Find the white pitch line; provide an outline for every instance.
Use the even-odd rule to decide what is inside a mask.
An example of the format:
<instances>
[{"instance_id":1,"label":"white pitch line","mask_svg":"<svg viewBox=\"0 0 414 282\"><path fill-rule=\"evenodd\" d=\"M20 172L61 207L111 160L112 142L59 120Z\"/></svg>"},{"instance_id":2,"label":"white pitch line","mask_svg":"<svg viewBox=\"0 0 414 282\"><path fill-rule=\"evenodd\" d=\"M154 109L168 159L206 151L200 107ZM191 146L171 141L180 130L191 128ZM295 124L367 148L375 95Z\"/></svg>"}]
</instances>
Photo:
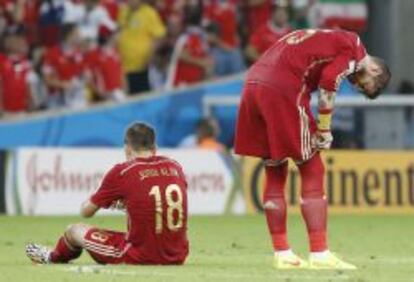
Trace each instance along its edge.
<instances>
[{"instance_id":1,"label":"white pitch line","mask_svg":"<svg viewBox=\"0 0 414 282\"><path fill-rule=\"evenodd\" d=\"M146 276L171 277L172 272L151 272L143 270L132 271L124 270L119 270L102 266L73 266L62 269L68 272L73 272L81 274L104 274L124 276ZM315 281L316 278L319 281L330 281L349 280L350 278L347 274L329 275L324 275L319 271L316 275L302 275L291 273L293 274L285 274L275 273L273 278L288 279L293 279L310 280ZM235 279L246 278L269 278L269 275L257 274L235 274L203 273L202 277L221 278ZM199 277L200 273L194 274L187 273L183 275L188 277L194 276ZM298 270L301 271L307 271L305 270Z\"/></svg>"}]
</instances>

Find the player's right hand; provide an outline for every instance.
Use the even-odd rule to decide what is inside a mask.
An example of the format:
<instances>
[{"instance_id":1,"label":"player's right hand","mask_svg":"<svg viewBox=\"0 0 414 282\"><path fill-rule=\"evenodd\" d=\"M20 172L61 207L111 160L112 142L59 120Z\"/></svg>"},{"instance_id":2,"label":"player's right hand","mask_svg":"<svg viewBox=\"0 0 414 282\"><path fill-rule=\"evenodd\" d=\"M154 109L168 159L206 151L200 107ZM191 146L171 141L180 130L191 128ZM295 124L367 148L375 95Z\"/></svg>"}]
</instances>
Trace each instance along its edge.
<instances>
[{"instance_id":1,"label":"player's right hand","mask_svg":"<svg viewBox=\"0 0 414 282\"><path fill-rule=\"evenodd\" d=\"M115 201L111 204L110 209L117 210L125 211L126 207L125 208L125 203L121 200L117 200Z\"/></svg>"},{"instance_id":2,"label":"player's right hand","mask_svg":"<svg viewBox=\"0 0 414 282\"><path fill-rule=\"evenodd\" d=\"M316 148L320 150L325 150L330 149L331 145L333 141L333 137L331 131L319 131L317 132L316 141Z\"/></svg>"}]
</instances>

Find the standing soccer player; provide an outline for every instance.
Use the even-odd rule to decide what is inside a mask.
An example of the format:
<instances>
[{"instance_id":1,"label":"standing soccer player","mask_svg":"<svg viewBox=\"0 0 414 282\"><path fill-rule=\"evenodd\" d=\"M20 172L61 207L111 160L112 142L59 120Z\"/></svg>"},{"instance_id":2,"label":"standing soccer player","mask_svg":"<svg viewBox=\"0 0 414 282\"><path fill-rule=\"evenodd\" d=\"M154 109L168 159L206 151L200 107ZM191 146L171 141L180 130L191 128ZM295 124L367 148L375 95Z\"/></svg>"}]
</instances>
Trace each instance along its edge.
<instances>
[{"instance_id":1,"label":"standing soccer player","mask_svg":"<svg viewBox=\"0 0 414 282\"><path fill-rule=\"evenodd\" d=\"M84 224L71 224L52 250L36 244L30 244L26 246L26 253L31 260L37 263L66 263L79 257L84 248L96 262L104 264L183 264L189 252L189 244L187 238L187 184L181 166L174 160L160 156L156 156L155 133L151 127L143 123L134 123L127 129L125 137L125 152L127 161L116 165L107 173L101 185L91 197L81 206L81 215L87 218L92 217L100 208L108 208L121 205L125 205L128 221L128 233L106 230Z\"/></svg>"},{"instance_id":2,"label":"standing soccer player","mask_svg":"<svg viewBox=\"0 0 414 282\"><path fill-rule=\"evenodd\" d=\"M287 35L274 44L248 71L238 117L235 147L236 154L259 157L265 160L266 182L263 201L268 227L275 252L275 268L303 268L308 264L292 252L288 243L286 225L287 215L284 189L288 171L288 158L294 159L301 175L301 211L307 227L310 246L309 267L315 269L355 269L356 267L339 259L329 251L327 243L327 203L324 190L324 167L319 151L330 148L333 138L330 130L335 94L342 79L348 77L368 99L375 99L386 86L390 78L390 71L381 59L367 55L365 49L358 36L352 32L327 30L298 30ZM317 122L313 116L310 107L311 93L319 88Z\"/></svg>"}]
</instances>

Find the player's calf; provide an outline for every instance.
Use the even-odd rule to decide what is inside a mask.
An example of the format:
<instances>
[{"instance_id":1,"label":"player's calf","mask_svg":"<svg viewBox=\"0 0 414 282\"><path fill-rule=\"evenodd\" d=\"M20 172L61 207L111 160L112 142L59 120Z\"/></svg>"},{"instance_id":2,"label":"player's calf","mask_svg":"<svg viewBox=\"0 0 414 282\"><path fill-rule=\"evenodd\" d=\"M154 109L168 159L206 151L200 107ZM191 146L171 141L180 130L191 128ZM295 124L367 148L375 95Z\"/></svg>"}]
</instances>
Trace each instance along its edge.
<instances>
[{"instance_id":1,"label":"player's calf","mask_svg":"<svg viewBox=\"0 0 414 282\"><path fill-rule=\"evenodd\" d=\"M67 230L64 233L59 239L54 249L52 250L44 246L37 244L28 244L26 247L26 254L33 262L42 264L51 263L66 263L72 260L77 258L81 255L83 246L83 238L86 233L90 227L84 224L73 224L68 226Z\"/></svg>"}]
</instances>

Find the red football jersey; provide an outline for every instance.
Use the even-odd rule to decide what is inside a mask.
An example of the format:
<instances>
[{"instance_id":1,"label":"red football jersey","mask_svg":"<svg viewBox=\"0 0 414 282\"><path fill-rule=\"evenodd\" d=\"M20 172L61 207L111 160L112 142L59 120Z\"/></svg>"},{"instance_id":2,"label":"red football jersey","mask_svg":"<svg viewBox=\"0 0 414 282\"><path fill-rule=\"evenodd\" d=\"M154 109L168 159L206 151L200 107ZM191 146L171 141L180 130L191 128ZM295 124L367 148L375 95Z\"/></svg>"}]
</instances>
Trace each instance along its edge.
<instances>
[{"instance_id":1,"label":"red football jersey","mask_svg":"<svg viewBox=\"0 0 414 282\"><path fill-rule=\"evenodd\" d=\"M272 0L267 0L262 3L262 4L250 7L247 8L247 22L250 33L251 32L268 21L270 17L272 9Z\"/></svg>"},{"instance_id":2,"label":"red football jersey","mask_svg":"<svg viewBox=\"0 0 414 282\"><path fill-rule=\"evenodd\" d=\"M208 58L208 44L204 33L200 30L195 28L190 30L186 33L180 36L176 44L176 49L184 49L190 54L194 57L201 58ZM197 82L203 79L205 74L203 69L196 65L185 62L179 59L176 65L175 74L174 85L177 86L181 84L189 84Z\"/></svg>"},{"instance_id":3,"label":"red football jersey","mask_svg":"<svg viewBox=\"0 0 414 282\"><path fill-rule=\"evenodd\" d=\"M131 252L136 259L137 263L146 264L182 264L189 252L189 244L187 238L187 183L181 167L176 161L165 157L155 156L148 158L139 158L114 166L105 177L101 186L91 197L91 202L103 208L108 208L115 200L124 200L128 217L128 230L126 240L132 244Z\"/></svg>"},{"instance_id":4,"label":"red football jersey","mask_svg":"<svg viewBox=\"0 0 414 282\"><path fill-rule=\"evenodd\" d=\"M233 47L237 47L239 43L238 35L237 30L237 1L233 0L229 0L224 2L216 0L212 0L208 1L204 1L204 17L209 21L213 22L217 24L219 29L219 35L220 39L230 46Z\"/></svg>"},{"instance_id":5,"label":"red football jersey","mask_svg":"<svg viewBox=\"0 0 414 282\"><path fill-rule=\"evenodd\" d=\"M43 65L43 72L48 73L54 72L60 80L68 81L79 76L83 73L84 69L84 59L82 54L80 51L76 50L66 52L63 48L56 46L47 50L44 56Z\"/></svg>"},{"instance_id":6,"label":"red football jersey","mask_svg":"<svg viewBox=\"0 0 414 282\"><path fill-rule=\"evenodd\" d=\"M19 112L27 110L30 96L29 90L28 79L29 73L33 70L30 61L24 57L8 57L0 54L0 85L1 89L3 106L5 111L10 112Z\"/></svg>"},{"instance_id":7,"label":"red football jersey","mask_svg":"<svg viewBox=\"0 0 414 282\"><path fill-rule=\"evenodd\" d=\"M93 78L99 90L103 93L107 93L114 90L123 88L122 82L122 78L123 74L121 61L119 55L115 49L107 48L96 48L86 54L85 59L86 64L89 70L92 72Z\"/></svg>"},{"instance_id":8,"label":"red football jersey","mask_svg":"<svg viewBox=\"0 0 414 282\"><path fill-rule=\"evenodd\" d=\"M250 36L249 40L249 44L253 46L258 52L260 54L264 53L267 49L275 43L281 38L292 31L292 27L279 28L274 27L269 21L260 27Z\"/></svg>"},{"instance_id":9,"label":"red football jersey","mask_svg":"<svg viewBox=\"0 0 414 282\"><path fill-rule=\"evenodd\" d=\"M342 78L357 70L361 61L366 55L366 51L357 34L350 32L338 30L299 30L289 34L282 38L262 55L249 71L246 80L259 81L271 86L278 82L277 88L282 83L288 85L298 93L309 93L315 90L319 87L328 91L336 91Z\"/></svg>"}]
</instances>

